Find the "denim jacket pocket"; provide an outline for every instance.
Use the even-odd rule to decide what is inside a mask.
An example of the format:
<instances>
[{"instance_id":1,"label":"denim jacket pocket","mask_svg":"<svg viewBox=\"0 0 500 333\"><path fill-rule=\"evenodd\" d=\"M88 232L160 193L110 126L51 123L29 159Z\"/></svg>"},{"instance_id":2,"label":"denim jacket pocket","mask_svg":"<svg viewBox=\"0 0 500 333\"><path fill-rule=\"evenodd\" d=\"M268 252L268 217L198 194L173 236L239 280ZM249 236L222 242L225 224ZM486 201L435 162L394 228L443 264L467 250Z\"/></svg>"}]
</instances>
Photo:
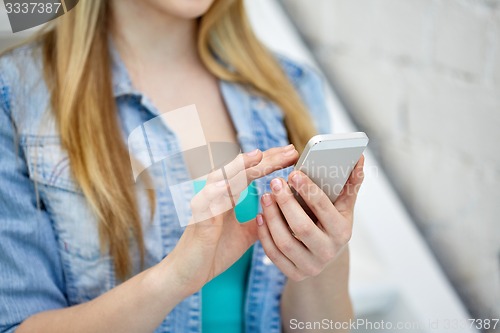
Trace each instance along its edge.
<instances>
[{"instance_id":1,"label":"denim jacket pocket","mask_svg":"<svg viewBox=\"0 0 500 333\"><path fill-rule=\"evenodd\" d=\"M25 136L21 138L21 144L25 151L26 156L31 179L37 184L41 184L72 192L81 193L81 190L74 180L71 174L69 159L66 152L62 149L59 137L55 136Z\"/></svg>"},{"instance_id":2,"label":"denim jacket pocket","mask_svg":"<svg viewBox=\"0 0 500 333\"><path fill-rule=\"evenodd\" d=\"M69 300L70 304L78 304L96 297L112 288L114 284L114 276L110 254L101 252L98 229L98 220L86 200L80 188L73 178L70 167L68 155L61 145L58 136L26 136L21 138L21 145L24 150L31 179L35 182L41 205L47 212L51 218L62 262Z\"/></svg>"}]
</instances>

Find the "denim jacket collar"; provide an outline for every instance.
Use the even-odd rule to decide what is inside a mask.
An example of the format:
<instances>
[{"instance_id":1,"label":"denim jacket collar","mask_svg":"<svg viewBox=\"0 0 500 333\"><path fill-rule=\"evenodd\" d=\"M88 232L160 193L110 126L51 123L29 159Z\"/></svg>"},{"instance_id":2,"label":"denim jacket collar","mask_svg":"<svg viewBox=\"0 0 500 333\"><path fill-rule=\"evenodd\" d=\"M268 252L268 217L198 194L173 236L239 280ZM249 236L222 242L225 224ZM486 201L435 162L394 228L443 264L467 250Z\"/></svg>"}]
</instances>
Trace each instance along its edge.
<instances>
[{"instance_id":1,"label":"denim jacket collar","mask_svg":"<svg viewBox=\"0 0 500 333\"><path fill-rule=\"evenodd\" d=\"M244 88L239 85L223 80L218 80L219 86L224 102L237 131L238 140L241 146L242 151L247 151L252 150L255 145L255 140L252 140L253 136L251 129L249 126L251 114L242 117L240 110L249 110L253 106L259 108L265 108L266 104L262 102L255 103L252 98ZM119 98L123 96L136 96L149 111L155 115L159 115L159 111L155 108L150 100L142 93L135 88L133 84L128 71L118 51L110 37L109 42L109 48L112 70L112 77L113 93L115 98Z\"/></svg>"}]
</instances>

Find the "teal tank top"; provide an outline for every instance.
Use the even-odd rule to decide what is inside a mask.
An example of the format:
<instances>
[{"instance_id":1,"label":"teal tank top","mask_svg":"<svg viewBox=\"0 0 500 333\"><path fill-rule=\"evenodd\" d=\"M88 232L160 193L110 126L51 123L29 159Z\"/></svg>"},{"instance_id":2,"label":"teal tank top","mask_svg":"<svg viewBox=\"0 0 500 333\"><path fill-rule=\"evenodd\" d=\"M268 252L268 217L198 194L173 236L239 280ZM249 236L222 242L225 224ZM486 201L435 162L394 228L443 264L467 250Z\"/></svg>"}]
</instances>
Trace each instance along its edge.
<instances>
[{"instance_id":1,"label":"teal tank top","mask_svg":"<svg viewBox=\"0 0 500 333\"><path fill-rule=\"evenodd\" d=\"M246 294L248 276L252 255L253 245L243 255L240 259L224 272L205 285L202 289L202 333L244 333L244 309ZM258 210L258 192L253 182L242 194L235 208L236 217L239 222L245 222L256 217ZM205 181L194 181L195 193L199 192L205 184Z\"/></svg>"}]
</instances>

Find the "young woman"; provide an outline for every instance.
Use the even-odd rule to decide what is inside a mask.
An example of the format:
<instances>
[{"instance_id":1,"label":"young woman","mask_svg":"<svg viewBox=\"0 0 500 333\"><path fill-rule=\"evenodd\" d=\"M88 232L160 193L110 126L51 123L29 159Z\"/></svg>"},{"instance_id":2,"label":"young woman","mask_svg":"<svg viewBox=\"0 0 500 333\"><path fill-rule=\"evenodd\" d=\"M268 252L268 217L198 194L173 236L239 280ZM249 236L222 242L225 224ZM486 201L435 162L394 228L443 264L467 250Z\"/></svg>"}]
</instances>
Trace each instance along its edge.
<instances>
[{"instance_id":1,"label":"young woman","mask_svg":"<svg viewBox=\"0 0 500 333\"><path fill-rule=\"evenodd\" d=\"M242 0L81 0L75 9L55 21L30 43L3 54L0 61L0 332L200 332L291 332L290 323L326 319L344 323L352 317L348 288L349 254L346 246L351 234L356 193L363 179L361 160L335 205L302 173L289 173L306 141L316 132L328 132L328 118L319 77L309 69L271 54L255 38L245 16ZM134 129L165 112L195 103L208 142L233 142L246 153L239 156L240 168L229 168L228 179L243 171L260 199L261 213L240 225L234 209L208 216L204 221L181 228L169 188L146 190L134 186L126 139ZM151 129L162 140L166 151L178 149L183 131L173 132L166 126ZM200 193L192 199L193 216L202 209L195 198L208 198L208 207L218 196L206 190L221 183L213 173ZM294 198L286 182L301 194L319 219L314 224ZM259 202L250 200L242 210L258 208Z\"/></svg>"}]
</instances>

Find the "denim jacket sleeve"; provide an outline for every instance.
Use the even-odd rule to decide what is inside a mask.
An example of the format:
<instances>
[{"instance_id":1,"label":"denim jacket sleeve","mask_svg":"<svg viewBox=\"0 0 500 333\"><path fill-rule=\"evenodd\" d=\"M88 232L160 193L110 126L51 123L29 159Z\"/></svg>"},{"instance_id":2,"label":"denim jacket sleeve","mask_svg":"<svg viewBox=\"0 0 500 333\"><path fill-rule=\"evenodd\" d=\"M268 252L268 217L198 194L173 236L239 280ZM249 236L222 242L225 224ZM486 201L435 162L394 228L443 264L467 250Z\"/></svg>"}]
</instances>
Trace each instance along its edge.
<instances>
[{"instance_id":1,"label":"denim jacket sleeve","mask_svg":"<svg viewBox=\"0 0 500 333\"><path fill-rule=\"evenodd\" d=\"M38 207L34 183L29 178L25 157L22 150L19 146L10 106L10 88L3 76L6 67L1 66L0 77L0 333L14 332L21 322L33 314L43 311L67 306L64 290L62 268L50 219L42 207Z\"/></svg>"}]
</instances>

